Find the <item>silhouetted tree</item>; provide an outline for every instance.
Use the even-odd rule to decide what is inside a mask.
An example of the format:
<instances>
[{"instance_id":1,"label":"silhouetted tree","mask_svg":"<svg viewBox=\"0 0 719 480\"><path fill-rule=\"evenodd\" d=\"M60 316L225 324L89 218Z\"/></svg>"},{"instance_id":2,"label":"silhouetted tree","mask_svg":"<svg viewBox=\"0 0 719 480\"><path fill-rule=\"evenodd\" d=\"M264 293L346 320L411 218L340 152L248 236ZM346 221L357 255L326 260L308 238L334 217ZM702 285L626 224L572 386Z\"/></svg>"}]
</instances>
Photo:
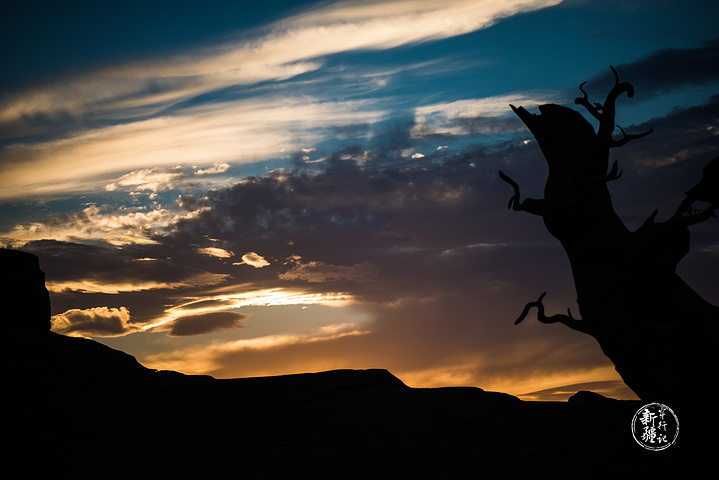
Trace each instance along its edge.
<instances>
[{"instance_id":1,"label":"silhouetted tree","mask_svg":"<svg viewBox=\"0 0 719 480\"><path fill-rule=\"evenodd\" d=\"M515 323L521 322L533 307L537 307L539 321L543 323L560 323L594 337L626 383L640 398L684 403L696 397L717 375L719 308L704 300L678 277L675 266L689 251L689 226L711 218L719 204L719 158L713 160L704 170L701 182L689 191L675 214L665 222L655 223L656 209L637 231L629 231L614 210L607 185L621 176L616 161L609 170L609 151L653 132L630 135L615 125L615 101L624 92L631 98L634 92L631 84L621 81L613 67L615 83L603 104L590 103L582 84L579 88L583 95L575 100L600 123L597 130L578 112L567 107L551 104L539 106L540 115L532 114L522 108L511 107L535 137L547 162L549 170L542 199L520 199L519 185L501 171L499 175L515 189L508 207L541 216L548 231L560 241L569 258L574 279L581 318L574 318L571 313L546 316L542 301L546 291L537 301L528 303ZM709 207L697 209L694 202L709 201ZM621 138L613 138L616 127L621 131Z\"/></svg>"}]
</instances>

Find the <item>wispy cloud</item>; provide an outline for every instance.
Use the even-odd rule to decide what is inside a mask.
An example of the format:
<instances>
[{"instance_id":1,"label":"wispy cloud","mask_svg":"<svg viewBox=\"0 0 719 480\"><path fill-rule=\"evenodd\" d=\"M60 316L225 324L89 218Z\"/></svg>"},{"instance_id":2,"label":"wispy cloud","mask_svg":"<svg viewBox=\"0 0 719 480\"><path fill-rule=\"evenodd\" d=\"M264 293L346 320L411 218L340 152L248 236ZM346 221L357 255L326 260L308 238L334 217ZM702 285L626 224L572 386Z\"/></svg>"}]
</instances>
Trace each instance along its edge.
<instances>
[{"instance_id":1,"label":"wispy cloud","mask_svg":"<svg viewBox=\"0 0 719 480\"><path fill-rule=\"evenodd\" d=\"M182 166L166 167L156 167L149 169L140 169L123 175L118 179L106 185L104 190L111 191L123 190L130 191L150 191L154 193L181 188L186 184L190 184L194 187L202 186L212 181L211 178L226 172L231 167L226 162L214 166L201 169L188 173ZM156 197L150 194L151 199Z\"/></svg>"},{"instance_id":2,"label":"wispy cloud","mask_svg":"<svg viewBox=\"0 0 719 480\"><path fill-rule=\"evenodd\" d=\"M331 127L376 121L383 116L381 111L366 109L367 101L325 102L313 100L256 99L248 101L214 104L187 109L180 115L156 118L78 133L63 139L31 144L16 144L0 150L0 199L100 190L113 182L113 176L123 172L164 166L191 165L208 166L256 161L271 156L281 156L284 150L295 150L312 144L321 138L314 130L320 127Z\"/></svg>"},{"instance_id":3,"label":"wispy cloud","mask_svg":"<svg viewBox=\"0 0 719 480\"><path fill-rule=\"evenodd\" d=\"M213 256L219 258L229 258L233 256L233 252L221 248L215 247L202 247L198 248L198 252L205 255Z\"/></svg>"},{"instance_id":4,"label":"wispy cloud","mask_svg":"<svg viewBox=\"0 0 719 480\"><path fill-rule=\"evenodd\" d=\"M279 279L287 281L300 280L313 283L325 283L342 280L361 283L376 280L379 274L379 269L370 263L366 262L350 266L348 265L327 265L322 262L312 261L304 263L297 261L293 267L278 276Z\"/></svg>"},{"instance_id":5,"label":"wispy cloud","mask_svg":"<svg viewBox=\"0 0 719 480\"><path fill-rule=\"evenodd\" d=\"M167 228L184 219L188 219L202 213L204 207L194 208L188 212L178 208L165 208L157 205L148 207L115 207L91 204L86 206L82 210L72 213L51 215L33 222L16 224L10 231L0 232L0 240L5 240L10 245L51 238L60 241L102 241L114 245L141 244L154 243L153 237L164 232ZM182 196L177 202L180 207L184 204Z\"/></svg>"},{"instance_id":6,"label":"wispy cloud","mask_svg":"<svg viewBox=\"0 0 719 480\"><path fill-rule=\"evenodd\" d=\"M320 68L320 64L311 60L336 53L365 49L384 49L456 36L490 26L501 18L558 4L562 0L510 0L499 2L488 0L457 0L450 2L423 0L386 1L343 1L321 6L313 11L286 19L268 26L265 32L254 38L232 41L165 59L131 63L73 77L11 97L0 109L0 124L9 124L41 114L51 116L64 114L72 117L90 114L100 118L130 118L149 114L200 94L230 86L285 79Z\"/></svg>"},{"instance_id":7,"label":"wispy cloud","mask_svg":"<svg viewBox=\"0 0 719 480\"><path fill-rule=\"evenodd\" d=\"M50 281L46 283L47 288L50 292L61 293L70 291L74 292L89 293L116 294L123 292L135 292L151 290L160 290L197 287L204 287L224 282L228 277L228 275L204 273L182 280L161 282L157 281L142 281L134 280L130 282L126 282L96 279L92 278L62 281Z\"/></svg>"},{"instance_id":8,"label":"wispy cloud","mask_svg":"<svg viewBox=\"0 0 719 480\"><path fill-rule=\"evenodd\" d=\"M187 106L200 95L238 86L288 79L321 68L318 58L337 53L365 49L384 49L451 37L487 27L504 17L553 5L562 0L454 1L407 0L399 2L336 2L271 25L258 36L232 41L169 58L127 64L57 80L49 84L7 96L0 106L0 125L8 138L51 131L60 132L59 137L49 141L14 143L0 150L0 199L83 192L112 184L112 176L132 170L181 165L210 165L253 161L311 145L323 138L316 129L378 122L384 114L365 102L307 98L270 97L207 103L203 106ZM166 109L177 104L173 112Z\"/></svg>"},{"instance_id":9,"label":"wispy cloud","mask_svg":"<svg viewBox=\"0 0 719 480\"><path fill-rule=\"evenodd\" d=\"M464 135L480 133L500 133L510 131L521 131L526 128L512 114L509 104L520 105L529 108L545 103L551 103L557 100L557 94L549 92L535 92L534 94L524 93L501 95L478 99L467 99L422 106L415 108L415 124L412 132L413 136L418 137L440 135Z\"/></svg>"},{"instance_id":10,"label":"wispy cloud","mask_svg":"<svg viewBox=\"0 0 719 480\"><path fill-rule=\"evenodd\" d=\"M296 288L291 289L279 287L269 288L260 288L251 284L230 284L214 288L209 284L205 284L205 288L195 291L194 296L188 295L183 299L174 298L174 306L165 309L163 313L143 325L143 330L162 331L173 331L177 325L190 328L187 322L200 324L209 319L208 325L213 325L214 320L225 319L227 315L233 315L232 311L245 307L256 306L320 305L331 306L343 306L354 302L352 296L345 293L321 292L313 292L308 289Z\"/></svg>"}]
</instances>

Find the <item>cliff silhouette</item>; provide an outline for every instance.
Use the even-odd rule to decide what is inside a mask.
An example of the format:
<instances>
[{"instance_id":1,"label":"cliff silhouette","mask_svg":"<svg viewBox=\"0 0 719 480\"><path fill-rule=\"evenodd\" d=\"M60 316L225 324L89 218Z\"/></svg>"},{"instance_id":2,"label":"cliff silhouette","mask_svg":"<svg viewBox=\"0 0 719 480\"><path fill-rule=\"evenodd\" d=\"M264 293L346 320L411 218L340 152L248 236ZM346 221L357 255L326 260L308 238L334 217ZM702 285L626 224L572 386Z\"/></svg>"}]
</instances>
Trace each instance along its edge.
<instances>
[{"instance_id":1,"label":"cliff silhouette","mask_svg":"<svg viewBox=\"0 0 719 480\"><path fill-rule=\"evenodd\" d=\"M516 478L520 475L596 478L659 474L668 479L702 465L683 438L665 452L643 450L630 435L630 421L642 402L614 400L582 391L566 402L527 402L510 395L472 387L410 388L386 370L345 370L256 378L222 379L146 369L131 356L88 339L66 337L50 331L48 294L36 255L0 249L3 315L2 358L5 404L3 466L21 478L49 472L81 478L313 478L317 479L374 478Z\"/></svg>"}]
</instances>

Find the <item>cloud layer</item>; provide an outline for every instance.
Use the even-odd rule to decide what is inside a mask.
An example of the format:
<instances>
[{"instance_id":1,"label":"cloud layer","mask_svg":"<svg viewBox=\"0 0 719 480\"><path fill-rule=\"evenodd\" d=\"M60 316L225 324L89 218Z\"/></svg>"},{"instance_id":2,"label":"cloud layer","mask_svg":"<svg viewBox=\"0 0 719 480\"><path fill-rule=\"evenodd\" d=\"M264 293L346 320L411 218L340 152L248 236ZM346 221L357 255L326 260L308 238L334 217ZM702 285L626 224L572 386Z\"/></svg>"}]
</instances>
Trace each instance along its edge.
<instances>
[{"instance_id":1,"label":"cloud layer","mask_svg":"<svg viewBox=\"0 0 719 480\"><path fill-rule=\"evenodd\" d=\"M113 183L112 176L129 170L186 165L210 165L256 161L280 154L284 149L297 150L319 141L317 129L377 122L384 113L365 102L306 98L297 99L279 95L248 99L238 94L231 99L192 107L190 101L201 96L268 82L279 82L323 68L317 60L332 54L365 49L384 49L460 35L490 26L500 18L557 4L560 0L458 1L444 4L425 0L409 0L401 2L339 2L278 22L256 38L231 41L167 59L132 63L84 74L8 96L0 106L0 126L8 139L56 131L59 138L40 142L16 141L0 150L0 200L25 196L67 194L96 189L103 182L108 185L133 185L133 177L123 177Z\"/></svg>"}]
</instances>

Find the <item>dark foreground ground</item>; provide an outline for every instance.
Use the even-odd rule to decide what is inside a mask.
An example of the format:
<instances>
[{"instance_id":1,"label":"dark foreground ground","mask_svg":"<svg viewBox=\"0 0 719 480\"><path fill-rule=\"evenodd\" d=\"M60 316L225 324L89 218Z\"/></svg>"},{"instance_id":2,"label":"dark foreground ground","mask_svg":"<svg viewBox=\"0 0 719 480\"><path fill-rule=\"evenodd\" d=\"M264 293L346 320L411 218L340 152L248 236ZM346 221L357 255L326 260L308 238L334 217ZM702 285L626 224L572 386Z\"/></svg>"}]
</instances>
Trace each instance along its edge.
<instances>
[{"instance_id":1,"label":"dark foreground ground","mask_svg":"<svg viewBox=\"0 0 719 480\"><path fill-rule=\"evenodd\" d=\"M697 407L696 418L682 423L676 444L660 453L642 449L632 438L630 427L633 415L643 402L613 400L585 393L576 395L568 402L526 402L510 395L473 388L411 389L385 370L344 370L288 376L225 380L144 369L132 357L92 341L59 336L48 332L47 337L2 339L4 379L3 460L3 478L28 478L67 475L71 478L258 478L374 479L509 478L701 478L714 473L712 438L719 432L706 431L701 419L714 414L711 401ZM696 472L710 465L701 477Z\"/></svg>"}]
</instances>

